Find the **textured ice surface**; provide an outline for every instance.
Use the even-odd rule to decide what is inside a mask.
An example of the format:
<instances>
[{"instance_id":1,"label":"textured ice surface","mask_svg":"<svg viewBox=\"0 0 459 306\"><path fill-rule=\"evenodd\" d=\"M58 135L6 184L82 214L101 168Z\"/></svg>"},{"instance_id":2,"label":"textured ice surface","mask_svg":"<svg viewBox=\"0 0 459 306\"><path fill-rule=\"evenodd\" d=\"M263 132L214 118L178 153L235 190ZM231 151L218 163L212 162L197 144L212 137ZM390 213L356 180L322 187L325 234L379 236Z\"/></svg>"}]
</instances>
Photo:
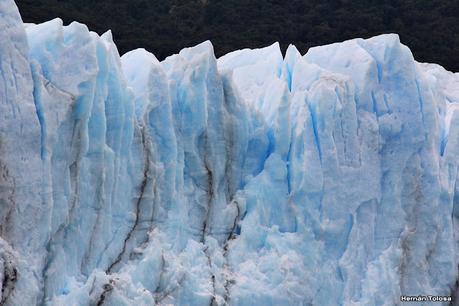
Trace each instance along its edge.
<instances>
[{"instance_id":1,"label":"textured ice surface","mask_svg":"<svg viewBox=\"0 0 459 306\"><path fill-rule=\"evenodd\" d=\"M385 35L313 48L303 56L291 45L283 58L278 43L262 49L236 51L216 60L210 41L184 50L161 62L142 48L120 57L109 32L100 37L77 22L64 27L59 18L39 25L23 24L12 0L0 0L0 273L1 305L397 305L401 294L457 295L459 248L459 75L448 72L438 65L417 63L396 35Z\"/></svg>"}]
</instances>

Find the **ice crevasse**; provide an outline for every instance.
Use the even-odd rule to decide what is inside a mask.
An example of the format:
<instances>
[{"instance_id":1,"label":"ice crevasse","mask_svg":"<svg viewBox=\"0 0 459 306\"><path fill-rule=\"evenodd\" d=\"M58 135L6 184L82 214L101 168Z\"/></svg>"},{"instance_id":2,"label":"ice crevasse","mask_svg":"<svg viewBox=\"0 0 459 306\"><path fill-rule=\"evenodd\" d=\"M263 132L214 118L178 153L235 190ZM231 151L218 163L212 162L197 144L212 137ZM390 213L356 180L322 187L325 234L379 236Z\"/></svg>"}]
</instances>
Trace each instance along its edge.
<instances>
[{"instance_id":1,"label":"ice crevasse","mask_svg":"<svg viewBox=\"0 0 459 306\"><path fill-rule=\"evenodd\" d=\"M154 55L140 48L120 57L109 31L100 37L79 22L64 26L59 18L39 25L23 23L13 0L1 0L0 9L0 305L399 305L401 295L458 295L459 229L459 75L447 71L438 65L418 63L394 33L312 48L303 56L291 45L283 58L278 43L265 48L237 50L216 60L210 41L184 50L159 62Z\"/></svg>"}]
</instances>

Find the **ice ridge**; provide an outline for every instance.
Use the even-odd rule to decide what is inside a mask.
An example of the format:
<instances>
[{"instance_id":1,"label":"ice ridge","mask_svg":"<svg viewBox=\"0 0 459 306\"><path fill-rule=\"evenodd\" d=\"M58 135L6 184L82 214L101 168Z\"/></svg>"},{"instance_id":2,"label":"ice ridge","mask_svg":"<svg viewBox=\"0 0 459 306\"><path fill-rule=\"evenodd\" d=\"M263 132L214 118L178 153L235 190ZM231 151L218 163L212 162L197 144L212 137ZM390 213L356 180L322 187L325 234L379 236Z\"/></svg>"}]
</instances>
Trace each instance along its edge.
<instances>
[{"instance_id":1,"label":"ice ridge","mask_svg":"<svg viewBox=\"0 0 459 306\"><path fill-rule=\"evenodd\" d=\"M458 297L459 235L459 75L434 64L417 63L395 33L312 48L303 56L292 44L283 57L278 43L265 48L238 50L216 60L211 42L184 49L161 62L144 49L134 50L120 57L110 32L100 36L75 22L65 27L59 18L42 24L24 24L13 1L4 0L0 2L0 263L1 305L398 305L401 295L437 295Z\"/></svg>"}]
</instances>

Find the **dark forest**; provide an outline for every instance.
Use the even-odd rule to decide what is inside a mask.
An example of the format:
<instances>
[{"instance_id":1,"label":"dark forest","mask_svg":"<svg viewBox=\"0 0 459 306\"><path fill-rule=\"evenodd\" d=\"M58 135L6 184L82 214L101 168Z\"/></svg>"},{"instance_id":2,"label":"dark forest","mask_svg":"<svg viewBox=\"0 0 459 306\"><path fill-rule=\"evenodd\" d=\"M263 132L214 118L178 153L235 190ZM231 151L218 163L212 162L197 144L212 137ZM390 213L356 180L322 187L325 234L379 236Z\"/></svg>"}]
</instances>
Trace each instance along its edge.
<instances>
[{"instance_id":1,"label":"dark forest","mask_svg":"<svg viewBox=\"0 0 459 306\"><path fill-rule=\"evenodd\" d=\"M205 40L212 40L217 57L236 49L261 47L279 41L284 51L291 42L304 54L310 47L358 37L366 38L383 33L398 33L403 43L410 47L417 61L437 63L452 71L459 72L459 0L391 0L387 1L373 0L296 0L286 1L266 0L262 1L252 0L131 0L127 1L111 0L16 0L25 23L26 22L40 23L57 17L63 18L65 24L75 21L87 24L90 29L101 34L110 28L121 54L139 47L145 48L154 54L161 60L185 47L192 46Z\"/></svg>"}]
</instances>

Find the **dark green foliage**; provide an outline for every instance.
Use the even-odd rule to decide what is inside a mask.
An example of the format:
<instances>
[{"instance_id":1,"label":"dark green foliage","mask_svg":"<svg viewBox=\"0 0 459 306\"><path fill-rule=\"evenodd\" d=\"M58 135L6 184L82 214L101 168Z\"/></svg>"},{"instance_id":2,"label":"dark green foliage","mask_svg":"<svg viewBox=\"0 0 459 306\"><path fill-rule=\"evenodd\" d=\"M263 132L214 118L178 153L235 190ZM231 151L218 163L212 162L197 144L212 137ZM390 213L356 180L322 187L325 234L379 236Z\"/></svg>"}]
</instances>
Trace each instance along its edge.
<instances>
[{"instance_id":1,"label":"dark green foliage","mask_svg":"<svg viewBox=\"0 0 459 306\"><path fill-rule=\"evenodd\" d=\"M112 28L113 35L121 54L138 47L144 47L161 59L177 52L184 47L192 46L208 39L214 44L216 55L219 56L236 49L260 47L279 41L284 51L289 43L294 43L303 54L309 47L335 42L357 37L365 38L383 33L398 33L403 43L409 46L418 61L439 63L449 70L459 71L459 0L293 0L287 1L273 0L80 0L16 0L25 22L41 22L60 16L66 24L75 20L87 24L90 29L100 33Z\"/></svg>"}]
</instances>

